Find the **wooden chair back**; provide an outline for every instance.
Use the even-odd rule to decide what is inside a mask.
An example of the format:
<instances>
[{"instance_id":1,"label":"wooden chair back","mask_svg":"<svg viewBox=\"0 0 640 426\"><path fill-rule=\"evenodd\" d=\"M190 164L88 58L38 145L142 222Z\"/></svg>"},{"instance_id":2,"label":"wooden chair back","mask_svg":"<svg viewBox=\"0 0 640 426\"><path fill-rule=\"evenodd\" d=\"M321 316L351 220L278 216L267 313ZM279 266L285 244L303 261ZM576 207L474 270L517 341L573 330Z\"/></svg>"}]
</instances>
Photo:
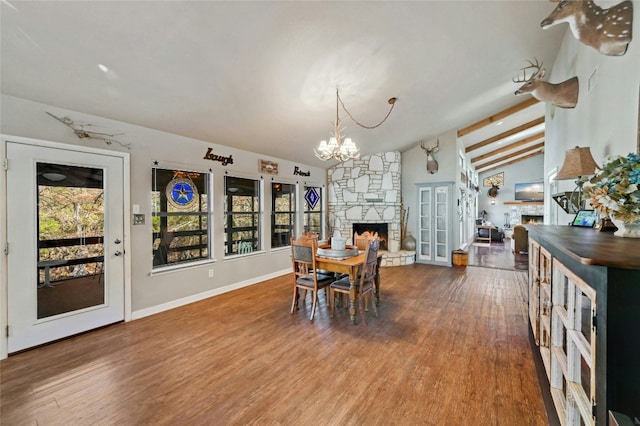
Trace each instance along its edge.
<instances>
[{"instance_id":1,"label":"wooden chair back","mask_svg":"<svg viewBox=\"0 0 640 426\"><path fill-rule=\"evenodd\" d=\"M353 243L358 249L363 251L366 250L368 243L373 240L378 239L378 232L372 233L366 231L361 234L354 232L354 236Z\"/></svg>"},{"instance_id":2,"label":"wooden chair back","mask_svg":"<svg viewBox=\"0 0 640 426\"><path fill-rule=\"evenodd\" d=\"M318 241L316 237L307 235L303 235L297 239L291 238L291 254L293 270L293 279L294 289L291 313L294 313L298 306L299 293L299 289L312 292L312 307L310 316L310 320L313 320L318 300L318 291L323 288L327 288L335 279L333 275L330 276L321 274L318 270L316 263L316 254L318 247Z\"/></svg>"},{"instance_id":3,"label":"wooden chair back","mask_svg":"<svg viewBox=\"0 0 640 426\"><path fill-rule=\"evenodd\" d=\"M310 236L304 234L297 239L291 238L291 244L294 278L296 281L298 277L305 277L310 279L314 279L315 263L315 257L317 249L318 240Z\"/></svg>"},{"instance_id":4,"label":"wooden chair back","mask_svg":"<svg viewBox=\"0 0 640 426\"><path fill-rule=\"evenodd\" d=\"M361 279L359 290L361 295L371 290L371 288L374 284L375 276L377 272L377 268L379 247L380 240L376 238L377 239L370 240L367 246L364 260L360 270L360 281Z\"/></svg>"}]
</instances>

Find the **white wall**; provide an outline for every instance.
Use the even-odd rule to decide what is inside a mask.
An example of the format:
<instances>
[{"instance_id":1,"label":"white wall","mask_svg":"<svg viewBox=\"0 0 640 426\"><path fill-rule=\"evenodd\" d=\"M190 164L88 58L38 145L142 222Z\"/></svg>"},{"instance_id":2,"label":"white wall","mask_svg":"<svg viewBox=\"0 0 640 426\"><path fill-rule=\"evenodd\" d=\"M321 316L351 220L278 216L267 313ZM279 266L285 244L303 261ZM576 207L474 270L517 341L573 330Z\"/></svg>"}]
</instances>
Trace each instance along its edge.
<instances>
[{"instance_id":1,"label":"white wall","mask_svg":"<svg viewBox=\"0 0 640 426\"><path fill-rule=\"evenodd\" d=\"M439 171L434 174L429 174L426 170L426 155L419 144L412 148L402 153L402 193L404 208L409 208L409 216L407 226L407 232L411 232L415 236L417 232L417 184L423 183L456 182L459 175L458 166L458 153L457 134L455 130L451 130L431 140L425 142L425 146L433 146L436 142L436 138L440 140L439 150L434 156L439 165ZM453 224L454 235L452 241L455 242L459 240L459 231L457 212Z\"/></svg>"},{"instance_id":2,"label":"white wall","mask_svg":"<svg viewBox=\"0 0 640 426\"><path fill-rule=\"evenodd\" d=\"M624 155L636 151L638 134L638 108L640 92L640 41L638 36L640 23L640 2L634 0L634 38L624 56L616 57L602 55L595 50L577 41L568 30L548 80L552 82L559 82L576 75L580 84L578 104L574 110L546 107L545 178L555 170L559 170L564 160L565 151L576 146L589 146L596 162L600 165L607 155ZM546 209L560 210L545 215L560 224L568 223L572 216L555 207L555 201L545 203ZM572 191L576 184L570 180L557 182L558 191ZM598 74L592 80L596 85L589 92L589 79L596 69ZM619 2L597 2L602 7L608 7Z\"/></svg>"},{"instance_id":3,"label":"white wall","mask_svg":"<svg viewBox=\"0 0 640 426\"><path fill-rule=\"evenodd\" d=\"M512 206L503 204L506 202L515 202L515 183L538 182L543 182L544 172L544 155L540 155L525 160L489 171L480 174L479 179L480 193L478 199L478 213L485 209L488 214L487 220L496 226L502 228L505 222L504 214L512 211ZM497 198L491 198L486 194L489 188L482 185L485 178L501 172L504 172L504 185L500 186L499 192ZM495 200L495 204L490 203Z\"/></svg>"},{"instance_id":4,"label":"white wall","mask_svg":"<svg viewBox=\"0 0 640 426\"><path fill-rule=\"evenodd\" d=\"M131 157L131 172L130 205L140 205L140 212L146 216L145 225L131 226L132 308L134 318L176 306L233 288L261 281L265 278L289 272L291 265L288 249L269 250L270 234L270 185L272 175L261 175L258 171L258 160L263 159L278 162L279 174L273 177L284 183L310 183L321 186L326 186L326 173L324 169L256 154L225 146L166 133L125 123L65 110L9 96L2 95L1 125L0 132L4 134L129 152ZM151 185L152 166L154 161L158 161L161 167L178 168L200 171L212 170L214 176L213 201L214 216L213 221L214 230L213 251L216 259L214 263L177 270L170 272L152 274ZM224 260L223 206L224 176L226 172L254 178L265 177L264 243L266 252L232 260ZM90 140L79 140L70 129L46 114L47 110L60 117L68 116L79 122L93 124L110 132L123 134L114 138L131 146L129 150L114 144L109 146L100 141ZM214 153L225 156L232 155L234 163L227 166L203 158L208 148L212 148ZM299 176L292 174L295 166L310 172L310 176ZM208 271L214 268L214 279L208 278ZM299 197L299 207L303 203Z\"/></svg>"}]
</instances>

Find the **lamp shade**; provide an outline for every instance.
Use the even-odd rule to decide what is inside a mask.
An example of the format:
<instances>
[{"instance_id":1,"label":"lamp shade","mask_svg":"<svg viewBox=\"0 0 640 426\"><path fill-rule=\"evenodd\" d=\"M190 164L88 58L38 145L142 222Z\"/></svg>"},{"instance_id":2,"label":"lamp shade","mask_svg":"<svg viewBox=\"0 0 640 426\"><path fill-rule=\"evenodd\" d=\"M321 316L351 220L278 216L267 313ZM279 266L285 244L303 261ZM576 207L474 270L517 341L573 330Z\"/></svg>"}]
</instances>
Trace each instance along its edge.
<instances>
[{"instance_id":1,"label":"lamp shade","mask_svg":"<svg viewBox=\"0 0 640 426\"><path fill-rule=\"evenodd\" d=\"M564 162L559 172L555 177L555 180L575 179L584 176L595 174L595 170L599 168L594 160L589 147L576 147L567 151L566 152Z\"/></svg>"}]
</instances>

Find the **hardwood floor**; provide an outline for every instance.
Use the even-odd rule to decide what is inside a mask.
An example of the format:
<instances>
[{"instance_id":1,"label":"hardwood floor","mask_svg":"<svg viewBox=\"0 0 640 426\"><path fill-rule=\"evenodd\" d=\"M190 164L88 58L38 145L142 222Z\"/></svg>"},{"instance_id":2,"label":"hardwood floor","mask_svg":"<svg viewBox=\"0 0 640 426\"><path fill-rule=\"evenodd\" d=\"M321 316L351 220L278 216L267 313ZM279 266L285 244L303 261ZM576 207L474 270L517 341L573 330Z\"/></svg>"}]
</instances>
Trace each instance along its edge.
<instances>
[{"instance_id":1,"label":"hardwood floor","mask_svg":"<svg viewBox=\"0 0 640 426\"><path fill-rule=\"evenodd\" d=\"M525 253L513 253L512 248L513 240L506 238L501 242L492 241L491 243L473 243L467 248L468 256L468 265L489 268L528 271L528 255Z\"/></svg>"},{"instance_id":2,"label":"hardwood floor","mask_svg":"<svg viewBox=\"0 0 640 426\"><path fill-rule=\"evenodd\" d=\"M163 313L127 323L121 323L12 356L0 363L1 425L139 425L143 424L280 425L418 425L546 425L547 420L529 343L526 310L526 273L473 267L441 267L417 264L411 266L382 268L381 302L377 318L367 312L367 326L351 325L348 311L340 307L332 319L323 297L313 322L309 322L310 297L294 315L289 314L292 292L291 275L284 276Z\"/></svg>"}]
</instances>

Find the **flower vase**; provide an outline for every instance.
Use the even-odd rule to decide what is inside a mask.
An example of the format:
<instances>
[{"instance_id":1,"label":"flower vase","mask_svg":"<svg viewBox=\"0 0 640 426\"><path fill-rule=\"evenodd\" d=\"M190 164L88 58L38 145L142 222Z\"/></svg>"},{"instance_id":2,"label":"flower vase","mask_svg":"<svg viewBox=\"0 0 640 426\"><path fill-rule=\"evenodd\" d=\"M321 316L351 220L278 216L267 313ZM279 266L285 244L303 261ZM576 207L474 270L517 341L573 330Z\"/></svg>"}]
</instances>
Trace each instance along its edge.
<instances>
[{"instance_id":1,"label":"flower vase","mask_svg":"<svg viewBox=\"0 0 640 426\"><path fill-rule=\"evenodd\" d=\"M616 217L611 217L612 221L618 230L614 232L614 235L619 237L634 238L640 238L640 221L632 222L625 222L615 218Z\"/></svg>"},{"instance_id":2,"label":"flower vase","mask_svg":"<svg viewBox=\"0 0 640 426\"><path fill-rule=\"evenodd\" d=\"M415 239L409 231L403 240L402 239L401 245L402 249L408 251L415 251L416 249L416 241Z\"/></svg>"}]
</instances>

